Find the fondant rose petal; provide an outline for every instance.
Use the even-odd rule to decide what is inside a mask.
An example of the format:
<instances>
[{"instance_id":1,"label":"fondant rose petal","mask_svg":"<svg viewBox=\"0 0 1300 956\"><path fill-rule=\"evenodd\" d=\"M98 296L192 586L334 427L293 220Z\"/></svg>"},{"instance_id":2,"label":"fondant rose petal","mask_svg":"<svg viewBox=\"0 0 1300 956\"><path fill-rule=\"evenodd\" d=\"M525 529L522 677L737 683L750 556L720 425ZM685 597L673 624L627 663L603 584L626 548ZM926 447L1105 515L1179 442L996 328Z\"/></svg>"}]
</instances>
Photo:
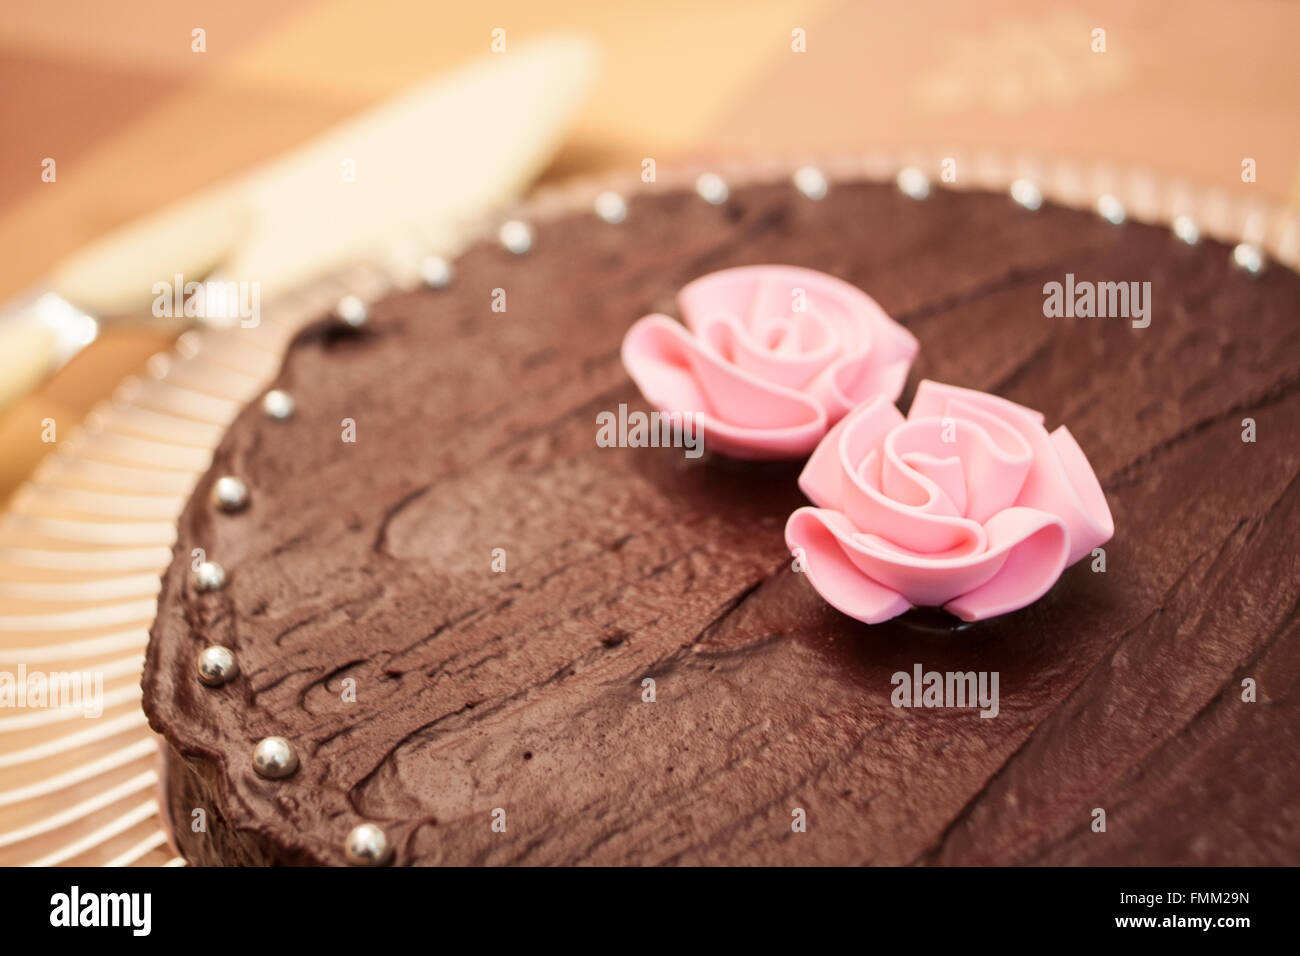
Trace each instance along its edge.
<instances>
[{"instance_id":1,"label":"fondant rose petal","mask_svg":"<svg viewBox=\"0 0 1300 956\"><path fill-rule=\"evenodd\" d=\"M645 396L663 412L696 413L705 428L705 447L740 458L792 458L806 455L851 406L874 396L897 397L917 348L915 337L889 318L869 296L844 281L814 270L788 266L750 266L719 271L691 282L678 294L685 328L663 315L647 316L634 325L623 342L623 362Z\"/></svg>"},{"instance_id":2,"label":"fondant rose petal","mask_svg":"<svg viewBox=\"0 0 1300 956\"><path fill-rule=\"evenodd\" d=\"M921 453L939 459L955 456L960 460L964 478L963 515L981 524L994 513L1015 503L1033 463L1032 446L1016 429L973 408L950 403L946 409L952 414L939 418L918 418L910 415L905 426L894 431L885 442L885 489L895 495L901 479L914 470L909 467L907 457Z\"/></svg>"},{"instance_id":3,"label":"fondant rose petal","mask_svg":"<svg viewBox=\"0 0 1300 956\"><path fill-rule=\"evenodd\" d=\"M1064 425L1049 435L1043 426L1041 414L1001 398L932 383L924 383L927 401L941 400L944 413L975 419L987 417L990 434L997 434L991 420L996 417L1015 430L1028 443L1031 463L1014 503L1058 515L1069 529L1071 541L1067 564L1071 564L1113 535L1113 521L1103 492L1087 459ZM972 518L978 508L987 514L1004 503L972 503ZM1000 485L984 480L975 486L996 492ZM917 412L915 402L909 418Z\"/></svg>"},{"instance_id":4,"label":"fondant rose petal","mask_svg":"<svg viewBox=\"0 0 1300 956\"><path fill-rule=\"evenodd\" d=\"M821 336L802 332L811 347L806 349L785 348L769 334L758 340L731 314L720 314L698 324L697 336L727 360L764 381L789 388L802 389L837 355L838 343L832 330L823 327ZM770 331L796 338L800 337L802 331L791 323L785 326L774 324ZM820 324L816 316L805 316L800 324L803 329Z\"/></svg>"},{"instance_id":5,"label":"fondant rose petal","mask_svg":"<svg viewBox=\"0 0 1300 956\"><path fill-rule=\"evenodd\" d=\"M709 407L704 391L694 377L690 361L686 357L687 345L683 343L677 323L662 315L649 315L636 322L626 334L621 347L621 358L629 374L650 402L662 409L671 408L681 410L701 411Z\"/></svg>"},{"instance_id":6,"label":"fondant rose petal","mask_svg":"<svg viewBox=\"0 0 1300 956\"><path fill-rule=\"evenodd\" d=\"M953 414L971 417L971 408L1000 420L1016 430L1029 444L1032 463L1014 504L1046 511L1060 516L1070 533L1070 547L1067 564L1072 564L1113 536L1113 520L1102 489L1086 457L1066 427L1061 425L1050 436L1043 427L1041 413L1001 398L974 391L923 380L908 416Z\"/></svg>"},{"instance_id":7,"label":"fondant rose petal","mask_svg":"<svg viewBox=\"0 0 1300 956\"><path fill-rule=\"evenodd\" d=\"M788 520L786 528L786 542L791 551L802 554L805 571L812 586L826 601L845 614L870 624L887 620L909 609L911 605L898 593L878 584L861 573L845 554L832 527L837 529L838 535L851 536L854 530L845 517L833 511L804 507L795 511Z\"/></svg>"},{"instance_id":8,"label":"fondant rose petal","mask_svg":"<svg viewBox=\"0 0 1300 956\"><path fill-rule=\"evenodd\" d=\"M768 265L727 269L698 279L683 288L678 298L687 326L700 335L714 317L724 315L738 316L758 347L771 348L774 343L762 339L776 317L809 320L796 324L801 372L814 364L825 369L807 388L824 405L831 423L865 400L880 395L896 400L919 348L917 338L896 322L866 293L841 279L808 268ZM758 357L738 352L737 360L756 370L762 367ZM834 353L826 353L826 342L834 342ZM778 348L787 363L796 359Z\"/></svg>"},{"instance_id":9,"label":"fondant rose petal","mask_svg":"<svg viewBox=\"0 0 1300 956\"><path fill-rule=\"evenodd\" d=\"M873 449L863 457L863 465L857 472L848 473L840 508L855 526L888 541L896 550L924 554L968 554L983 549L984 533L979 524L964 518L952 510L950 500L932 480L916 472L907 472L914 481L913 490L901 501L882 486L883 470L879 464L881 456L878 449Z\"/></svg>"},{"instance_id":10,"label":"fondant rose petal","mask_svg":"<svg viewBox=\"0 0 1300 956\"><path fill-rule=\"evenodd\" d=\"M839 542L846 555L864 576L883 586L899 592L913 605L941 606L959 596L985 584L999 571L1005 559L1005 552L992 552L976 546L967 546L950 552L924 553L907 550L876 534L859 533L851 537L840 537ZM984 544L985 536L982 528L977 543Z\"/></svg>"},{"instance_id":11,"label":"fondant rose petal","mask_svg":"<svg viewBox=\"0 0 1300 956\"><path fill-rule=\"evenodd\" d=\"M849 412L814 451L800 478L800 486L820 507L799 509L787 524L787 541L801 546L809 557L810 581L833 605L863 620L880 620L901 606L942 606L963 619L974 620L1018 610L1043 596L1065 568L1111 536L1113 525L1105 497L1085 456L1064 426L1049 436L1038 413L998 397L923 381L907 420L878 399Z\"/></svg>"},{"instance_id":12,"label":"fondant rose petal","mask_svg":"<svg viewBox=\"0 0 1300 956\"><path fill-rule=\"evenodd\" d=\"M704 327L719 315L733 315L743 326L752 310L751 304L758 289L762 267L743 267L723 270L705 275L688 283L679 291L677 299L686 326L697 335L702 334Z\"/></svg>"},{"instance_id":13,"label":"fondant rose petal","mask_svg":"<svg viewBox=\"0 0 1300 956\"><path fill-rule=\"evenodd\" d=\"M1058 429L1058 435L1049 436L1045 431L1031 439L1034 450L1034 461L1016 504L1060 514L1071 532L1071 563L1110 537L1113 527L1109 509L1091 468L1069 432ZM1063 460L1062 452L1070 459L1069 467Z\"/></svg>"},{"instance_id":14,"label":"fondant rose petal","mask_svg":"<svg viewBox=\"0 0 1300 956\"><path fill-rule=\"evenodd\" d=\"M876 583L897 591L915 605L942 606L985 587L1003 572L1012 554L1030 542L1019 572L1024 576L1023 591L1032 594L1025 603L1034 600L1061 574L1069 536L1059 518L1033 509L1013 508L1000 513L982 528L980 547L945 553L922 553L905 550L878 535L863 532L849 537L838 536L837 525L827 525L837 536L846 555L864 575ZM1034 560L1033 573L1024 574Z\"/></svg>"},{"instance_id":15,"label":"fondant rose petal","mask_svg":"<svg viewBox=\"0 0 1300 956\"><path fill-rule=\"evenodd\" d=\"M1060 513L1070 532L1070 551L1066 564L1072 564L1109 540L1114 534L1114 523L1105 495L1089 462L1066 426L1062 425L1050 434L1052 443L1057 452L1062 470L1075 494L1070 508Z\"/></svg>"},{"instance_id":16,"label":"fondant rose petal","mask_svg":"<svg viewBox=\"0 0 1300 956\"><path fill-rule=\"evenodd\" d=\"M755 328L768 318L808 314L819 314L837 331L843 350L858 351L866 344L862 333L871 331L878 318L907 335L911 335L890 319L866 293L845 281L815 270L786 265L758 265L726 269L696 279L682 288L678 300L686 325L698 334L701 323L718 314L736 315L747 328Z\"/></svg>"},{"instance_id":17,"label":"fondant rose petal","mask_svg":"<svg viewBox=\"0 0 1300 956\"><path fill-rule=\"evenodd\" d=\"M798 485L805 495L819 507L842 509L844 500L845 469L841 441L846 431L853 428L852 447L867 449L882 442L886 434L904 420L902 415L891 402L879 398L865 404L843 419L830 430L813 452L799 476Z\"/></svg>"},{"instance_id":18,"label":"fondant rose petal","mask_svg":"<svg viewBox=\"0 0 1300 956\"><path fill-rule=\"evenodd\" d=\"M825 377L831 401L848 409L875 395L884 395L894 401L901 394L910 368L919 349L919 343L911 333L888 318L872 300L872 310L879 313L879 318L871 326L871 339L865 352L847 356L831 367Z\"/></svg>"},{"instance_id":19,"label":"fondant rose petal","mask_svg":"<svg viewBox=\"0 0 1300 956\"><path fill-rule=\"evenodd\" d=\"M916 348L905 358L882 364L872 350L866 353L841 357L828 366L809 386L808 390L827 406L829 418L835 420L866 400L876 396L882 396L892 401L901 395Z\"/></svg>"},{"instance_id":20,"label":"fondant rose petal","mask_svg":"<svg viewBox=\"0 0 1300 956\"><path fill-rule=\"evenodd\" d=\"M967 621L982 619L1018 610L1037 600L1050 589L1068 563L1069 535L1064 523L1054 516L1024 508L1011 508L997 514L985 525L990 553L1006 552L1006 558L998 572L984 584L965 593L944 605L946 610Z\"/></svg>"},{"instance_id":21,"label":"fondant rose petal","mask_svg":"<svg viewBox=\"0 0 1300 956\"><path fill-rule=\"evenodd\" d=\"M704 346L678 323L663 315L650 315L635 323L623 340L622 357L625 366L644 395L662 411L696 414L703 429L705 448L737 457L758 459L795 457L809 453L827 428L823 410L803 394L766 383L733 366Z\"/></svg>"},{"instance_id":22,"label":"fondant rose petal","mask_svg":"<svg viewBox=\"0 0 1300 956\"><path fill-rule=\"evenodd\" d=\"M954 455L942 457L921 452L912 452L899 456L902 465L914 472L933 485L937 493L933 500L943 512L959 515L967 514L967 467L960 458Z\"/></svg>"},{"instance_id":23,"label":"fondant rose petal","mask_svg":"<svg viewBox=\"0 0 1300 956\"><path fill-rule=\"evenodd\" d=\"M987 413L1006 420L1011 424L1013 420L1022 420L1041 425L1045 419L1041 413L1003 398L971 389L939 383L927 379L919 382L908 417L914 418L945 417L950 402L954 401L981 409Z\"/></svg>"}]
</instances>

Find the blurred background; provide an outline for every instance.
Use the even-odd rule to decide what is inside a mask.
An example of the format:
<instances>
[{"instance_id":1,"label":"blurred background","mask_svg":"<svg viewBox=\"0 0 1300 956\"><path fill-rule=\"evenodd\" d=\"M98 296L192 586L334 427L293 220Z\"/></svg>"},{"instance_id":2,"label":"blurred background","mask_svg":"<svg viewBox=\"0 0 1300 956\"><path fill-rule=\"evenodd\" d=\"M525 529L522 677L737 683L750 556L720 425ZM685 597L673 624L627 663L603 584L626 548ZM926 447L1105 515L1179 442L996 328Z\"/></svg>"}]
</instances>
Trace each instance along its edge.
<instances>
[{"instance_id":1,"label":"blurred background","mask_svg":"<svg viewBox=\"0 0 1300 956\"><path fill-rule=\"evenodd\" d=\"M1269 0L1137 4L1127 0L1065 4L1020 0L924 0L893 4L833 0L599 0L476 2L305 0L46 0L8 4L0 24L0 124L0 302L30 287L60 259L119 226L264 162L441 71L488 53L493 29L504 29L511 44L561 28L586 34L604 51L597 85L543 180L638 167L647 156L661 164L718 157L800 157L871 148L979 150L1114 163L1266 200L1300 205L1300 4ZM0 414L0 502L7 498L51 446L41 441L42 419L75 422L170 341L164 329L114 325L59 373ZM57 181L41 180L45 157L57 158ZM1244 157L1256 161L1256 182L1241 182ZM204 30L205 50L193 50L194 29ZM1105 52L1093 50L1098 29L1105 31Z\"/></svg>"}]
</instances>

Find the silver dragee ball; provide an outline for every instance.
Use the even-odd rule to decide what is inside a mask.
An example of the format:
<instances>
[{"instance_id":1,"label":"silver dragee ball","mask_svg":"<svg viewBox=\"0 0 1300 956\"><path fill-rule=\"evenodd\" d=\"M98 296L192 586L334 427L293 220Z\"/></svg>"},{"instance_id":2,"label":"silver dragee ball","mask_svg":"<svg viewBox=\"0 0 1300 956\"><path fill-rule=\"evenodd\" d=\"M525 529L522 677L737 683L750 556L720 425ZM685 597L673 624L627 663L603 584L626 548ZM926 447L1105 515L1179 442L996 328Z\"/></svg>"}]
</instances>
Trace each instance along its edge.
<instances>
[{"instance_id":1,"label":"silver dragee ball","mask_svg":"<svg viewBox=\"0 0 1300 956\"><path fill-rule=\"evenodd\" d=\"M213 501L220 510L230 513L241 510L248 504L249 494L247 486L243 480L233 476L223 476L214 483L213 490Z\"/></svg>"},{"instance_id":2,"label":"silver dragee ball","mask_svg":"<svg viewBox=\"0 0 1300 956\"><path fill-rule=\"evenodd\" d=\"M1025 209L1031 211L1036 211L1042 206L1043 196L1037 185L1027 178L1021 178L1015 180L1010 187L1010 194L1014 201Z\"/></svg>"},{"instance_id":3,"label":"silver dragee ball","mask_svg":"<svg viewBox=\"0 0 1300 956\"><path fill-rule=\"evenodd\" d=\"M218 590L224 587L226 583L226 574L223 567L215 561L202 561L192 573L192 582L196 590L200 592L209 592Z\"/></svg>"},{"instance_id":4,"label":"silver dragee ball","mask_svg":"<svg viewBox=\"0 0 1300 956\"><path fill-rule=\"evenodd\" d=\"M198 679L206 686L218 686L235 678L239 672L238 662L230 648L214 644L203 650L197 660Z\"/></svg>"},{"instance_id":5,"label":"silver dragee ball","mask_svg":"<svg viewBox=\"0 0 1300 956\"><path fill-rule=\"evenodd\" d=\"M829 190L829 184L827 178L821 170L813 166L803 166L796 171L793 178L794 184L798 191L806 197L813 200L819 200L825 198Z\"/></svg>"},{"instance_id":6,"label":"silver dragee ball","mask_svg":"<svg viewBox=\"0 0 1300 956\"><path fill-rule=\"evenodd\" d=\"M898 188L906 195L913 199L920 200L927 198L930 193L930 182L928 177L921 169L914 167L906 167L899 171L897 178Z\"/></svg>"},{"instance_id":7,"label":"silver dragee ball","mask_svg":"<svg viewBox=\"0 0 1300 956\"><path fill-rule=\"evenodd\" d=\"M1125 222L1127 215L1126 210L1121 200L1112 194L1104 194L1097 200L1097 212L1104 219L1114 225L1120 225Z\"/></svg>"},{"instance_id":8,"label":"silver dragee ball","mask_svg":"<svg viewBox=\"0 0 1300 956\"><path fill-rule=\"evenodd\" d=\"M707 202L713 205L719 205L725 202L729 196L729 189L722 177L715 173L704 173L697 178L695 186L697 194Z\"/></svg>"},{"instance_id":9,"label":"silver dragee ball","mask_svg":"<svg viewBox=\"0 0 1300 956\"><path fill-rule=\"evenodd\" d=\"M368 318L368 310L366 304L356 295L347 295L339 300L335 310L338 318L347 325L353 328L358 328L364 325Z\"/></svg>"},{"instance_id":10,"label":"silver dragee ball","mask_svg":"<svg viewBox=\"0 0 1300 956\"><path fill-rule=\"evenodd\" d=\"M498 235L499 240L504 247L513 254L521 255L529 251L533 244L533 231L529 225L519 220L509 220L501 225Z\"/></svg>"},{"instance_id":11,"label":"silver dragee ball","mask_svg":"<svg viewBox=\"0 0 1300 956\"><path fill-rule=\"evenodd\" d=\"M254 750L253 757L254 770L261 776L270 779L280 779L293 775L299 764L297 756L291 744L286 738L279 736L270 736L259 741Z\"/></svg>"},{"instance_id":12,"label":"silver dragee ball","mask_svg":"<svg viewBox=\"0 0 1300 956\"><path fill-rule=\"evenodd\" d=\"M1252 244L1243 242L1234 247L1232 254L1232 260L1236 266L1253 276L1261 273L1265 266L1265 258L1260 248Z\"/></svg>"},{"instance_id":13,"label":"silver dragee ball","mask_svg":"<svg viewBox=\"0 0 1300 956\"><path fill-rule=\"evenodd\" d=\"M272 390L267 392L263 399L262 405L263 411L270 419L282 421L291 418L294 412L295 406L292 396L281 390Z\"/></svg>"},{"instance_id":14,"label":"silver dragee ball","mask_svg":"<svg viewBox=\"0 0 1300 956\"><path fill-rule=\"evenodd\" d=\"M1179 215L1173 221L1171 227L1174 234L1179 240L1188 245L1196 245L1200 239L1200 230L1194 219L1187 215Z\"/></svg>"},{"instance_id":15,"label":"silver dragee ball","mask_svg":"<svg viewBox=\"0 0 1300 956\"><path fill-rule=\"evenodd\" d=\"M594 208L599 218L609 224L620 224L626 219L628 211L625 200L617 192L607 191L599 194L595 199Z\"/></svg>"},{"instance_id":16,"label":"silver dragee ball","mask_svg":"<svg viewBox=\"0 0 1300 956\"><path fill-rule=\"evenodd\" d=\"M355 865L370 866L378 866L389 862L392 856L393 848L385 832L375 824L364 823L352 828L345 841L345 853L348 860Z\"/></svg>"},{"instance_id":17,"label":"silver dragee ball","mask_svg":"<svg viewBox=\"0 0 1300 956\"><path fill-rule=\"evenodd\" d=\"M441 256L431 255L426 257L421 261L419 269L422 281L430 288L439 289L447 287L452 279L452 268L449 262Z\"/></svg>"}]
</instances>

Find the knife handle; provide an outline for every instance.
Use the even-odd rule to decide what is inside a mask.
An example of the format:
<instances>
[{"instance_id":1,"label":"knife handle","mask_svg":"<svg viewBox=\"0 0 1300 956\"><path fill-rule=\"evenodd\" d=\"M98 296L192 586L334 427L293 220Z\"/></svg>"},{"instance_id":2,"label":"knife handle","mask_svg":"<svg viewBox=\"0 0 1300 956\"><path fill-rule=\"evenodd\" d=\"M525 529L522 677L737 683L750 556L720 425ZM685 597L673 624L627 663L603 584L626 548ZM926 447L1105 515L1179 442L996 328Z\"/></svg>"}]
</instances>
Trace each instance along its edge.
<instances>
[{"instance_id":1,"label":"knife handle","mask_svg":"<svg viewBox=\"0 0 1300 956\"><path fill-rule=\"evenodd\" d=\"M52 330L36 319L24 316L15 316L0 322L0 411L4 410L38 385L55 367L56 337Z\"/></svg>"},{"instance_id":2,"label":"knife handle","mask_svg":"<svg viewBox=\"0 0 1300 956\"><path fill-rule=\"evenodd\" d=\"M38 385L44 378L91 342L98 335L98 322L93 318L55 293L37 288L0 310L0 412Z\"/></svg>"}]
</instances>

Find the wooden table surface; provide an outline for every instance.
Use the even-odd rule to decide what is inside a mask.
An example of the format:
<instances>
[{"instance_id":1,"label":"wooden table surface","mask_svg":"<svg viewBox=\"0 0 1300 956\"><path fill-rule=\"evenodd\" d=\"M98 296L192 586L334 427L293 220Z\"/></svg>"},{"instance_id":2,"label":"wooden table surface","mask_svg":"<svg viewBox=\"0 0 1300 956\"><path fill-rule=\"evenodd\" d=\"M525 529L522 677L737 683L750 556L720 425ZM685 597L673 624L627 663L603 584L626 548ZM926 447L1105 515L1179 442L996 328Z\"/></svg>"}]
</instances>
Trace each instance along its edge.
<instances>
[{"instance_id":1,"label":"wooden table surface","mask_svg":"<svg viewBox=\"0 0 1300 956\"><path fill-rule=\"evenodd\" d=\"M153 0L47 0L8 12L0 26L0 119L6 132L0 165L0 298L32 286L61 257L121 224L264 161L423 78L486 51L494 27L518 40L560 27L589 33L607 52L602 81L547 178L707 156L812 155L877 146L1034 153L1144 167L1262 200L1300 200L1299 6L1267 0L1144 6L1109 0L1071 11L1030 2L927 0L892 9L844 0L629 0L618 5L586 0L540 5L522 0L468 5L410 0L200 0L182 5ZM115 327L27 399L0 415L0 500L5 499L52 446L41 441L43 419L53 418L64 435L124 377L169 343L165 332ZM1241 162L1256 160L1257 182L1242 183ZM42 182L42 161L56 160L56 181ZM1106 52L1092 52L1095 29L1106 30ZM205 30L206 52L191 50L194 29ZM795 31L803 31L805 52L793 50Z\"/></svg>"}]
</instances>

